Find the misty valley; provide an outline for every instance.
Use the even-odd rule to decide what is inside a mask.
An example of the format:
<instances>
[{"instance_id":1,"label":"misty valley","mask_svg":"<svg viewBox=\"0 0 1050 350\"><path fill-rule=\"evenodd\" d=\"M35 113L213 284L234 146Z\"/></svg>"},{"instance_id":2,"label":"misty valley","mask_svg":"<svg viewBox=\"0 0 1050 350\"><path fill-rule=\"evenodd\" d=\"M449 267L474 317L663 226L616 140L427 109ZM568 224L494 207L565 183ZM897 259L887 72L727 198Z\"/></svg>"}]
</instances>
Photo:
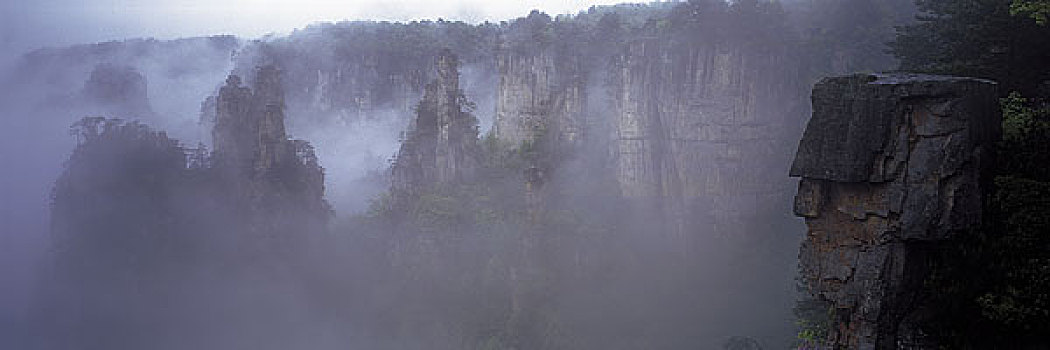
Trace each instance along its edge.
<instances>
[{"instance_id":1,"label":"misty valley","mask_svg":"<svg viewBox=\"0 0 1050 350\"><path fill-rule=\"evenodd\" d=\"M0 349L726 349L1050 349L1050 52L1049 3L1044 0L694 0L596 6L572 15L536 11L499 23L440 20L324 22L258 38L221 35L164 40L138 39L38 48L0 63L0 151L3 161L0 256Z\"/></svg>"}]
</instances>

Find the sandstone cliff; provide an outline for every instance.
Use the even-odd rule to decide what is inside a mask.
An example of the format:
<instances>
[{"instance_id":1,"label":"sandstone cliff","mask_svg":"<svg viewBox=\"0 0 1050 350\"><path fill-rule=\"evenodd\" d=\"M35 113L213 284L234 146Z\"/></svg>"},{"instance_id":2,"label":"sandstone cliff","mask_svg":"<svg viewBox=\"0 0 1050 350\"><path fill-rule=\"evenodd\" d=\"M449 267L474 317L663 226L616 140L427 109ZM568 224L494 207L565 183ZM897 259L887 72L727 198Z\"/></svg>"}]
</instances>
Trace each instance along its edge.
<instances>
[{"instance_id":1,"label":"sandstone cliff","mask_svg":"<svg viewBox=\"0 0 1050 350\"><path fill-rule=\"evenodd\" d=\"M978 79L900 74L896 75L858 75L824 79L813 88L813 114L799 147L790 175L801 177L794 212L805 219L809 231L800 250L801 279L811 295L832 305L828 344L837 349L937 349L924 335L923 283L928 276L928 263L938 249L945 249L945 240L974 232L982 222L982 200L989 187L988 179L994 143L999 139L1000 121L994 83Z\"/></svg>"}]
</instances>

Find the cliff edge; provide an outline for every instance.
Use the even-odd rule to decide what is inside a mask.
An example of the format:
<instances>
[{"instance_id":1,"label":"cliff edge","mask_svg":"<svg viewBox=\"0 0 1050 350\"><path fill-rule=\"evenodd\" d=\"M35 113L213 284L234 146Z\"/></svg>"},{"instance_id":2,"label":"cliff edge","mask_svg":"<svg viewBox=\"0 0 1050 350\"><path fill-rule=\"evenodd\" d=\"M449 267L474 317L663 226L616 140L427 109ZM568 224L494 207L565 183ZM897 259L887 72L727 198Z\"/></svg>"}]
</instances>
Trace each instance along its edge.
<instances>
[{"instance_id":1,"label":"cliff edge","mask_svg":"<svg viewBox=\"0 0 1050 350\"><path fill-rule=\"evenodd\" d=\"M808 231L799 252L801 279L811 296L831 305L827 343L831 348L868 349L931 349L937 346L924 336L923 327L928 318L923 306L923 283L929 276L928 261L938 249L950 249L946 240L977 231L982 222L982 200L988 190L995 142L1000 138L1000 118L994 82L969 78L907 74L866 74L828 78L817 83L812 92L813 112L791 168L791 176L801 178L794 206L795 215L805 218Z\"/></svg>"}]
</instances>

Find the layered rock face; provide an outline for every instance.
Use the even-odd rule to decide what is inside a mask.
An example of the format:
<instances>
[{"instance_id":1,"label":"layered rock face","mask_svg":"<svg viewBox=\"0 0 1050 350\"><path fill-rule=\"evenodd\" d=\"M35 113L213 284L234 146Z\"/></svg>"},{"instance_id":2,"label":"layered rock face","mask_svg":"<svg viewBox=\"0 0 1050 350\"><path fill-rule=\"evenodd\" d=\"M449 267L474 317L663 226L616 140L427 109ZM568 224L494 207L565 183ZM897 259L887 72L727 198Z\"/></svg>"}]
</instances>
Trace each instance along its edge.
<instances>
[{"instance_id":1,"label":"layered rock face","mask_svg":"<svg viewBox=\"0 0 1050 350\"><path fill-rule=\"evenodd\" d=\"M478 165L477 136L478 138L477 119L467 110L469 104L459 86L458 58L447 50L443 50L436 60L436 77L426 88L424 96L418 105L413 127L400 147L392 172L394 193L403 194L414 194L439 184L446 184L471 180Z\"/></svg>"},{"instance_id":2,"label":"layered rock face","mask_svg":"<svg viewBox=\"0 0 1050 350\"><path fill-rule=\"evenodd\" d=\"M977 231L982 219L981 200L988 187L994 144L1000 136L1000 120L994 83L978 79L917 75L858 75L823 79L812 89L813 115L804 133L790 175L801 177L794 212L804 218L809 229L800 251L801 277L812 296L831 304L833 316L828 342L835 348L864 349L936 349L922 334L924 320L921 294L931 253L946 248L945 240Z\"/></svg>"}]
</instances>

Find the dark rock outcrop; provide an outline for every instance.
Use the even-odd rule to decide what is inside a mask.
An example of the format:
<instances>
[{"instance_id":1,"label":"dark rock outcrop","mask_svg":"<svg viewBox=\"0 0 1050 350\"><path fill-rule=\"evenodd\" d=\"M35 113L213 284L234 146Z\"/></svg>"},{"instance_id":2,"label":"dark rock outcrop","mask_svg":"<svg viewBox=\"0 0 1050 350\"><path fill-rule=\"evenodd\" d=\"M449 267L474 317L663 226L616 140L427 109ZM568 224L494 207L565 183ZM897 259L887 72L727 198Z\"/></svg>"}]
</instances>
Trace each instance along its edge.
<instances>
[{"instance_id":1,"label":"dark rock outcrop","mask_svg":"<svg viewBox=\"0 0 1050 350\"><path fill-rule=\"evenodd\" d=\"M923 334L925 317L922 282L928 277L928 261L938 249L946 249L945 240L976 231L982 220L982 199L987 190L994 144L1001 134L995 83L978 79L920 75L895 74L891 75L858 75L823 79L813 88L813 115L802 138L790 175L801 177L794 212L805 219L809 231L800 251L802 281L814 297L831 304L833 315L828 341L833 348L866 349L916 349L937 348Z\"/></svg>"}]
</instances>

